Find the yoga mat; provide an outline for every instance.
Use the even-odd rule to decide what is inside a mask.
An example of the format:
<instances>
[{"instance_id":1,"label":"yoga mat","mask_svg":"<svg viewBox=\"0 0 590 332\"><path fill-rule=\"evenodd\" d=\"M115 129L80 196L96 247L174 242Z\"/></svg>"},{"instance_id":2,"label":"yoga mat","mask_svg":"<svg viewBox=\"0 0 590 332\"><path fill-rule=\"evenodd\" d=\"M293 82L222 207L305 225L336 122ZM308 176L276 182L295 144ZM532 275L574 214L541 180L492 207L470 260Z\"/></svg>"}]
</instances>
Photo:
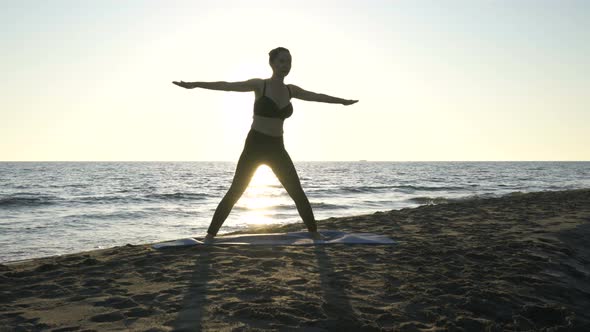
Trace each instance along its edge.
<instances>
[{"instance_id":1,"label":"yoga mat","mask_svg":"<svg viewBox=\"0 0 590 332\"><path fill-rule=\"evenodd\" d=\"M342 244L383 244L392 245L397 242L386 236L370 233L351 233L333 230L322 230L318 232L325 237L325 240L315 240L311 238L310 233L306 231L282 233L252 234L229 235L225 236L217 236L212 243L204 244L201 239L191 238L185 238L153 244L153 248L157 249L171 247L202 245L269 245L273 246L278 245L319 245Z\"/></svg>"}]
</instances>

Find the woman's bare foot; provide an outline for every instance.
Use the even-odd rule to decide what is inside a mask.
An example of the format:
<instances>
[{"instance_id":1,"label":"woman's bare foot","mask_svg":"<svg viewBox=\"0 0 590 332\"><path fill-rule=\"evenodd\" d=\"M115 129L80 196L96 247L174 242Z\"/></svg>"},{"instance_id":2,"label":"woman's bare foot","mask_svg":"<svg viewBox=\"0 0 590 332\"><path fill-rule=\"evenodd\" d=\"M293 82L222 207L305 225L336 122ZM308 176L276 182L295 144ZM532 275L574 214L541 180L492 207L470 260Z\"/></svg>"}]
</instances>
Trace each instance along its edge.
<instances>
[{"instance_id":1,"label":"woman's bare foot","mask_svg":"<svg viewBox=\"0 0 590 332\"><path fill-rule=\"evenodd\" d=\"M203 241L206 244L210 244L214 242L214 238L215 236L208 233L205 237Z\"/></svg>"},{"instance_id":2,"label":"woman's bare foot","mask_svg":"<svg viewBox=\"0 0 590 332\"><path fill-rule=\"evenodd\" d=\"M317 240L321 240L325 241L327 239L322 235L320 234L322 233L320 233L316 231L317 232L310 232L310 234L312 238L312 239Z\"/></svg>"}]
</instances>

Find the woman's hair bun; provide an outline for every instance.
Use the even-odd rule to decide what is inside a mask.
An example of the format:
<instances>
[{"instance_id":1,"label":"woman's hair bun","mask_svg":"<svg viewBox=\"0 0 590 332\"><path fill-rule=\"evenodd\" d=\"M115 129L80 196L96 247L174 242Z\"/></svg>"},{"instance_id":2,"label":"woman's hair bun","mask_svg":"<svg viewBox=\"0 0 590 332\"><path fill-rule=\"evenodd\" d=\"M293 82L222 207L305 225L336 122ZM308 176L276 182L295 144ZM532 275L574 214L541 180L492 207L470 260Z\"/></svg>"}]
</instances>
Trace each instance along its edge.
<instances>
[{"instance_id":1,"label":"woman's hair bun","mask_svg":"<svg viewBox=\"0 0 590 332\"><path fill-rule=\"evenodd\" d=\"M273 62L274 61L281 51L285 51L289 53L290 53L289 50L283 47L277 47L269 52L269 62Z\"/></svg>"}]
</instances>

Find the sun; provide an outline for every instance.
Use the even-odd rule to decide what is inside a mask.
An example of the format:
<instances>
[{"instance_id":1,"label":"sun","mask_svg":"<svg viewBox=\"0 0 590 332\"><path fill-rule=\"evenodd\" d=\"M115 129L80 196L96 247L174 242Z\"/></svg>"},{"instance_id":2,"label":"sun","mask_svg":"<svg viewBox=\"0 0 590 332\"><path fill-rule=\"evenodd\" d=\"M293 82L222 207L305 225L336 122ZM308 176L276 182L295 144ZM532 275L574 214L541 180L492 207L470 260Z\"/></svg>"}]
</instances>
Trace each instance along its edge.
<instances>
[{"instance_id":1,"label":"sun","mask_svg":"<svg viewBox=\"0 0 590 332\"><path fill-rule=\"evenodd\" d=\"M274 173L271 168L264 164L259 166L254 175L249 186L254 187L267 187L279 185L281 184Z\"/></svg>"},{"instance_id":2,"label":"sun","mask_svg":"<svg viewBox=\"0 0 590 332\"><path fill-rule=\"evenodd\" d=\"M275 175L269 167L265 165L261 165L256 171L248 187L240 200L241 205L249 210L264 210L269 208L276 204L276 199L273 199L273 195L281 184L278 180Z\"/></svg>"},{"instance_id":3,"label":"sun","mask_svg":"<svg viewBox=\"0 0 590 332\"><path fill-rule=\"evenodd\" d=\"M267 165L261 165L255 173L248 187L240 199L238 203L241 207L248 210L239 217L240 221L249 224L268 224L273 222L272 218L268 216L270 210L281 203L281 200L278 196L279 191L284 190L272 170Z\"/></svg>"}]
</instances>

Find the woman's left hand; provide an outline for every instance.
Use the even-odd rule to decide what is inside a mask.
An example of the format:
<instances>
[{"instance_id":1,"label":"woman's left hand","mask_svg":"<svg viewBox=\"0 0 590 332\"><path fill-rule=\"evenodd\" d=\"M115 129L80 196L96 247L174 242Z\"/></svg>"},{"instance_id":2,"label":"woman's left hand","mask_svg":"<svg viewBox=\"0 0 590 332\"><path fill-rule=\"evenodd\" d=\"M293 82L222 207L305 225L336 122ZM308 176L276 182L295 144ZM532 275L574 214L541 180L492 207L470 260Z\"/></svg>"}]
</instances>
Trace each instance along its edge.
<instances>
[{"instance_id":1,"label":"woman's left hand","mask_svg":"<svg viewBox=\"0 0 590 332\"><path fill-rule=\"evenodd\" d=\"M179 86L187 89L191 89L195 87L189 82L179 81L173 81L172 83Z\"/></svg>"}]
</instances>

